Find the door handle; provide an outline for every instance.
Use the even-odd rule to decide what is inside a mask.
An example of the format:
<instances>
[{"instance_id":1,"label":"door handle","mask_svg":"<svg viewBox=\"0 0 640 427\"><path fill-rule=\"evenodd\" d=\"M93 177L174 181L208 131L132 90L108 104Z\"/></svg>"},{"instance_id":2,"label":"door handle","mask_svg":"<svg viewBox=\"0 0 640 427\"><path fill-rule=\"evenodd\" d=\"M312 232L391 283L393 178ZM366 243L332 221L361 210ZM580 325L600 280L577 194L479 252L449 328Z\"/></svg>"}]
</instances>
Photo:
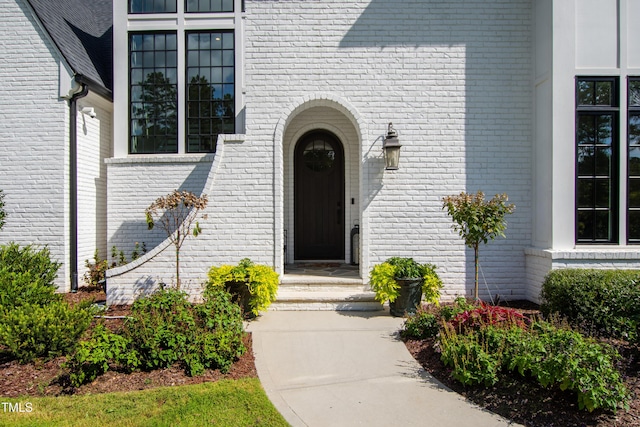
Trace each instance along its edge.
<instances>
[{"instance_id":1,"label":"door handle","mask_svg":"<svg viewBox=\"0 0 640 427\"><path fill-rule=\"evenodd\" d=\"M340 225L341 223L341 216L342 218L341 209L341 202L338 201L337 204L337 224Z\"/></svg>"}]
</instances>

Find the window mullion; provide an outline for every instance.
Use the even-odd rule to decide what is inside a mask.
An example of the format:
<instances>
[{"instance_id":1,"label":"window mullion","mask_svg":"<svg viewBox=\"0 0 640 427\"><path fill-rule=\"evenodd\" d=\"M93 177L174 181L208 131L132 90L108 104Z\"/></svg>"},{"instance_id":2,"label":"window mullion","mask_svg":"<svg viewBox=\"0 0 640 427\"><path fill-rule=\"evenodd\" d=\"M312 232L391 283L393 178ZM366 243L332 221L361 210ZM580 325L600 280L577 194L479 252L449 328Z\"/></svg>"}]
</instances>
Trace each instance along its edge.
<instances>
[{"instance_id":1,"label":"window mullion","mask_svg":"<svg viewBox=\"0 0 640 427\"><path fill-rule=\"evenodd\" d=\"M619 186L618 192L619 208L619 219L620 243L623 247L627 245L629 236L628 229L628 159L628 128L627 130L628 119L627 82L621 84L619 100L620 104L620 108L618 128L619 136L618 164Z\"/></svg>"},{"instance_id":2,"label":"window mullion","mask_svg":"<svg viewBox=\"0 0 640 427\"><path fill-rule=\"evenodd\" d=\"M186 154L186 140L185 136L186 132L185 128L186 116L186 97L185 93L186 81L185 73L186 65L186 45L184 8L180 3L178 10L177 47L178 81L178 140L178 154Z\"/></svg>"}]
</instances>

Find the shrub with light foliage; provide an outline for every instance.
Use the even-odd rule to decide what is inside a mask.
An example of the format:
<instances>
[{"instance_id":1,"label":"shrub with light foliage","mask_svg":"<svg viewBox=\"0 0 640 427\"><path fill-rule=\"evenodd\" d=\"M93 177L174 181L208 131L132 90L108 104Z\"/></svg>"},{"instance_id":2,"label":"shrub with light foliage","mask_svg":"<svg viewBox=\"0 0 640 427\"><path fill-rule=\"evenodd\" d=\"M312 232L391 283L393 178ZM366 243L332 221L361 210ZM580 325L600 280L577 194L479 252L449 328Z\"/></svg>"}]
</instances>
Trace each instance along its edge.
<instances>
[{"instance_id":1,"label":"shrub with light foliage","mask_svg":"<svg viewBox=\"0 0 640 427\"><path fill-rule=\"evenodd\" d=\"M157 199L145 210L147 226L149 230L153 229L157 221L160 226L167 234L170 240L174 244L176 255L176 287L180 290L180 250L182 245L187 237L192 234L196 237L201 233L201 229L197 220L197 214L206 207L208 200L206 195L198 196L191 192L174 190L172 193Z\"/></svg>"}]
</instances>

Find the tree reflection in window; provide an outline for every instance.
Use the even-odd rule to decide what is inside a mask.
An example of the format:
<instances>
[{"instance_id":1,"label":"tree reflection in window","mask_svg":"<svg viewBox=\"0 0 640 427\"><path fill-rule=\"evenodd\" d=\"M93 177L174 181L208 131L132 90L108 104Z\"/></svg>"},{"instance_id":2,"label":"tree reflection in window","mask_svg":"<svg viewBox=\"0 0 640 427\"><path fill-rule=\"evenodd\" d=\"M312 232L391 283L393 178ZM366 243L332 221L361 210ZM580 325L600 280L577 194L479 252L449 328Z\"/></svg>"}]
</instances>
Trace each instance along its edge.
<instances>
[{"instance_id":1,"label":"tree reflection in window","mask_svg":"<svg viewBox=\"0 0 640 427\"><path fill-rule=\"evenodd\" d=\"M233 12L233 0L186 0L186 12L190 13L197 12Z\"/></svg>"},{"instance_id":2,"label":"tree reflection in window","mask_svg":"<svg viewBox=\"0 0 640 427\"><path fill-rule=\"evenodd\" d=\"M628 83L628 172L628 239L629 243L640 243L640 79L636 78L631 78Z\"/></svg>"},{"instance_id":3,"label":"tree reflection in window","mask_svg":"<svg viewBox=\"0 0 640 427\"><path fill-rule=\"evenodd\" d=\"M214 152L218 134L230 134L235 132L235 79L234 36L233 32L191 32L187 34L187 123L186 128L188 152Z\"/></svg>"},{"instance_id":4,"label":"tree reflection in window","mask_svg":"<svg viewBox=\"0 0 640 427\"><path fill-rule=\"evenodd\" d=\"M577 206L576 221L576 239L578 243L614 243L617 239L617 195L618 189L616 167L616 125L618 118L616 87L614 79L578 79L577 84L576 144L577 154L576 172L577 176L576 199Z\"/></svg>"},{"instance_id":5,"label":"tree reflection in window","mask_svg":"<svg viewBox=\"0 0 640 427\"><path fill-rule=\"evenodd\" d=\"M176 8L177 0L129 0L129 13L175 13L177 9Z\"/></svg>"},{"instance_id":6,"label":"tree reflection in window","mask_svg":"<svg viewBox=\"0 0 640 427\"><path fill-rule=\"evenodd\" d=\"M130 37L130 153L134 154L147 153L172 153L177 152L177 79L176 33L132 33Z\"/></svg>"}]
</instances>

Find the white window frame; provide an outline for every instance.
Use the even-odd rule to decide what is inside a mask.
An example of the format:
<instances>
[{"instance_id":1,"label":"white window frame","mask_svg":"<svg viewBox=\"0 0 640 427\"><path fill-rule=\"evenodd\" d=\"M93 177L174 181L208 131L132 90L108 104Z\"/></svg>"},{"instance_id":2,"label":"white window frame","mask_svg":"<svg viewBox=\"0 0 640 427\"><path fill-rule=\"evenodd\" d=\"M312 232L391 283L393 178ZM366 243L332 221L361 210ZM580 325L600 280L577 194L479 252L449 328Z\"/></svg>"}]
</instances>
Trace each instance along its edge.
<instances>
[{"instance_id":1,"label":"white window frame","mask_svg":"<svg viewBox=\"0 0 640 427\"><path fill-rule=\"evenodd\" d=\"M225 13L184 13L184 0L178 0L177 13L145 14L128 14L128 1L115 1L113 10L114 26L113 30L114 76L114 157L143 156L176 156L176 154L129 154L129 73L129 32L146 31L173 31L177 32L178 54L178 155L186 155L186 96L184 88L186 87L186 31L234 30L235 68L235 95L236 133L244 133L244 49L244 41L242 0L234 0L234 12Z\"/></svg>"}]
</instances>

